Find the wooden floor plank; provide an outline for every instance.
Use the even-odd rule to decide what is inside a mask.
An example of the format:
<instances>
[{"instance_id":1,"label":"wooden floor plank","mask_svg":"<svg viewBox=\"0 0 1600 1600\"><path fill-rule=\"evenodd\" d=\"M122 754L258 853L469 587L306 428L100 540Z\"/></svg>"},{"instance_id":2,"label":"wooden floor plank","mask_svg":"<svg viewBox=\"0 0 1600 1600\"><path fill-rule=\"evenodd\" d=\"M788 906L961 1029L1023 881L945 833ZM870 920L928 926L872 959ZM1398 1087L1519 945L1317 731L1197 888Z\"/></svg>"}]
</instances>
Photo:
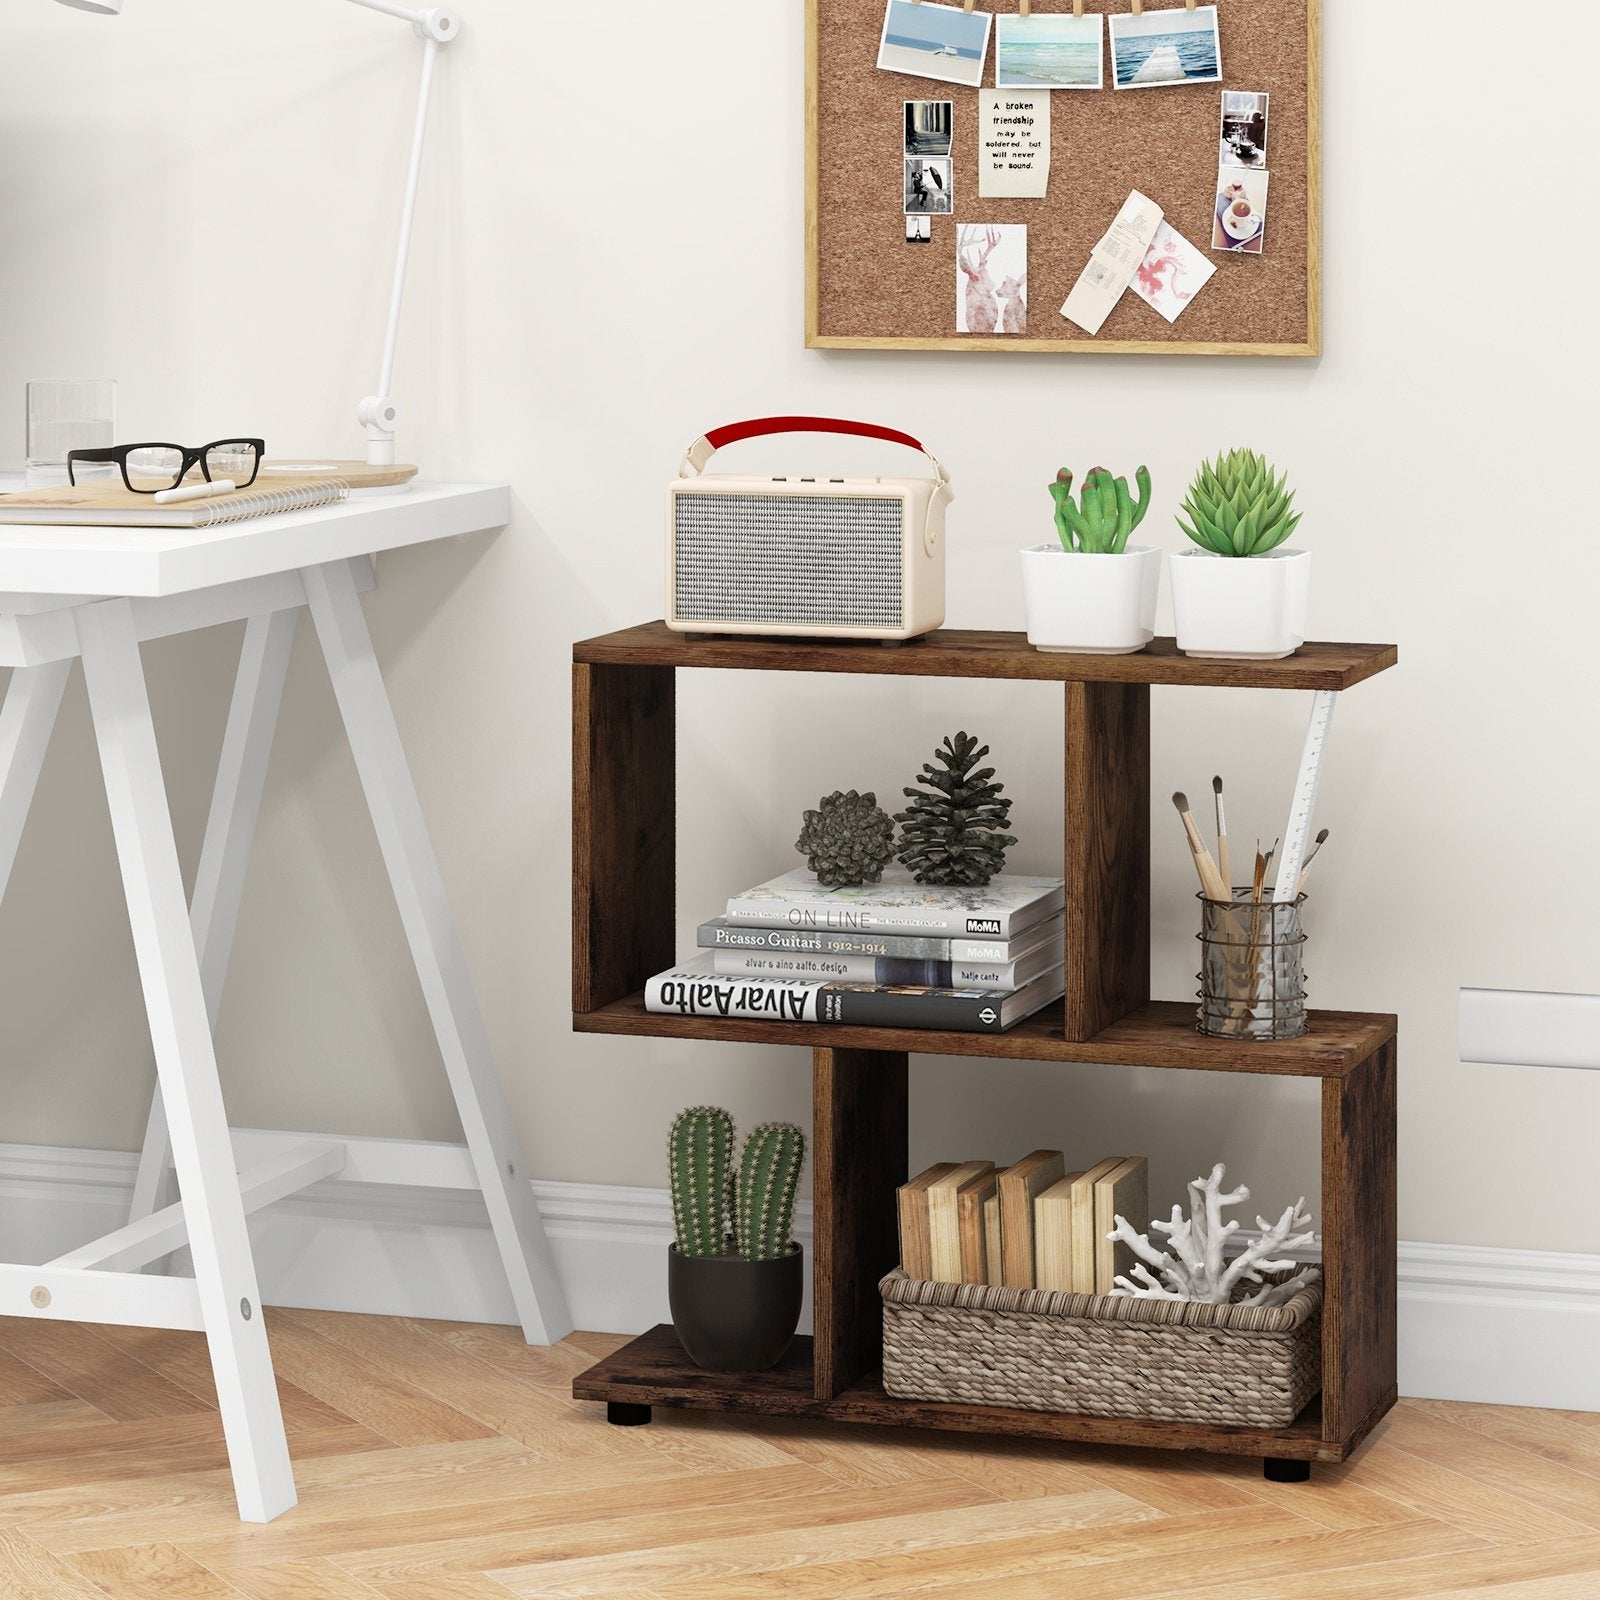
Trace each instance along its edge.
<instances>
[{"instance_id":1,"label":"wooden floor plank","mask_svg":"<svg viewBox=\"0 0 1600 1600\"><path fill-rule=\"evenodd\" d=\"M1098 1527L1150 1522L1157 1514L1123 1496L1103 1491L1061 1498L952 1508L933 1519L921 1513L868 1519L844 1525L829 1523L776 1532L766 1529L711 1541L701 1540L596 1557L534 1563L489 1574L515 1594L533 1600L545 1597L591 1596L641 1584L651 1588L712 1580L744 1582L821 1561L890 1559L941 1546L976 1545L1022 1536L1039 1540Z\"/></svg>"},{"instance_id":2,"label":"wooden floor plank","mask_svg":"<svg viewBox=\"0 0 1600 1600\"><path fill-rule=\"evenodd\" d=\"M436 1550L450 1552L437 1559L437 1571L467 1571L475 1563L455 1559L455 1547L467 1543L489 1546L502 1541L523 1552L582 1537L591 1525L649 1519L642 1514L662 1511L687 1523L711 1510L747 1519L750 1505L793 1504L824 1499L828 1481L798 1466L753 1473L686 1475L644 1479L600 1493L587 1486L563 1489L547 1482L543 1492L457 1507L436 1507L426 1515L381 1512L325 1523L304 1523L287 1519L268 1525L242 1526L219 1538L185 1541L184 1548L220 1570L251 1564L272 1564L334 1554L346 1568L362 1574L373 1565L387 1573L391 1565L384 1552L398 1550L402 1569L415 1559L432 1568ZM512 1562L477 1563L480 1570Z\"/></svg>"},{"instance_id":3,"label":"wooden floor plank","mask_svg":"<svg viewBox=\"0 0 1600 1600\"><path fill-rule=\"evenodd\" d=\"M84 1553L70 1558L69 1565L115 1600L240 1600L240 1590L169 1545L151 1544Z\"/></svg>"},{"instance_id":4,"label":"wooden floor plank","mask_svg":"<svg viewBox=\"0 0 1600 1600\"><path fill-rule=\"evenodd\" d=\"M17 1530L0 1527L0 1594L11 1600L89 1600L105 1600L105 1592L74 1571L69 1565L39 1547Z\"/></svg>"},{"instance_id":5,"label":"wooden floor plank","mask_svg":"<svg viewBox=\"0 0 1600 1600\"><path fill-rule=\"evenodd\" d=\"M502 1570L547 1561L615 1554L625 1550L740 1536L756 1523L771 1532L829 1523L840 1524L902 1514L939 1515L987 1499L979 1489L950 1482L921 1485L895 1485L872 1491L842 1490L829 1485L826 1490L763 1497L742 1505L731 1501L725 1493L697 1504L684 1502L681 1492L670 1509L661 1509L661 1501L636 1509L614 1505L607 1516L593 1510L583 1521L524 1526L519 1529L379 1551L357 1558L341 1558L343 1564L380 1587L387 1582L425 1579L437 1573ZM732 1475L741 1486L757 1479L783 1477L783 1471Z\"/></svg>"},{"instance_id":6,"label":"wooden floor plank","mask_svg":"<svg viewBox=\"0 0 1600 1600\"><path fill-rule=\"evenodd\" d=\"M266 1314L274 1365L280 1376L400 1446L482 1438L497 1431L395 1377L382 1367L351 1354L348 1349L325 1339L296 1320L293 1313L269 1310Z\"/></svg>"},{"instance_id":7,"label":"wooden floor plank","mask_svg":"<svg viewBox=\"0 0 1600 1600\"><path fill-rule=\"evenodd\" d=\"M268 1312L301 1502L270 1526L239 1523L204 1342L192 1334L0 1320L0 1600L512 1600L512 1596L617 1600L1037 1600L1531 1600L1600 1600L1600 1415L1404 1401L1350 1463L1317 1467L1309 1484L1267 1484L1251 1461L913 1431L856 1430L834 1423L664 1411L646 1429L609 1428L602 1408L569 1399L571 1375L626 1341L582 1333L548 1349L527 1347L517 1329L300 1312Z\"/></svg>"},{"instance_id":8,"label":"wooden floor plank","mask_svg":"<svg viewBox=\"0 0 1600 1600\"><path fill-rule=\"evenodd\" d=\"M87 1325L28 1318L0 1318L0 1346L76 1397L96 1407L112 1420L123 1421L180 1416L205 1411L208 1403L115 1348Z\"/></svg>"},{"instance_id":9,"label":"wooden floor plank","mask_svg":"<svg viewBox=\"0 0 1600 1600\"><path fill-rule=\"evenodd\" d=\"M1169 1573L1181 1572L1188 1552L1214 1550L1220 1542L1238 1550L1241 1565L1248 1564L1253 1546L1307 1530L1305 1522L1267 1507L1249 1510L1226 1509L1214 1515L1144 1520L1073 1532L1070 1540L1037 1536L1031 1531L975 1542L934 1544L907 1554L818 1561L810 1565L751 1573L655 1582L663 1600L781 1600L889 1600L926 1590L988 1582L997 1594L1009 1594L1012 1582L1044 1573L1057 1574L1068 1557L1078 1566L1125 1563L1137 1558L1165 1564Z\"/></svg>"}]
</instances>

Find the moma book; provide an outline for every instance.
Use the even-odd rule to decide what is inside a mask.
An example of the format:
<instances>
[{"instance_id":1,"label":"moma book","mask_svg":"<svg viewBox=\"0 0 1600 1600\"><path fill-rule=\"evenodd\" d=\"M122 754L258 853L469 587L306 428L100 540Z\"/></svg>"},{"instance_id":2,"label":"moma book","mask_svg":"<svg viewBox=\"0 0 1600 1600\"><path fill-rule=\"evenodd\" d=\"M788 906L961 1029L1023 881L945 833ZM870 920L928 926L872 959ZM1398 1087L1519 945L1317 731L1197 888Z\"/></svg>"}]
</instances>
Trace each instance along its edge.
<instances>
[{"instance_id":1,"label":"moma book","mask_svg":"<svg viewBox=\"0 0 1600 1600\"><path fill-rule=\"evenodd\" d=\"M981 887L919 885L905 869L887 869L879 883L849 888L827 888L802 867L729 899L726 910L727 921L735 925L976 939L1010 940L1027 928L1064 910L1063 879L1004 874Z\"/></svg>"},{"instance_id":2,"label":"moma book","mask_svg":"<svg viewBox=\"0 0 1600 1600\"><path fill-rule=\"evenodd\" d=\"M708 955L652 977L645 987L645 1009L651 1013L776 1022L914 1028L958 1032L1003 1032L1064 993L1064 970L1058 965L1021 989L1008 993L995 990L893 986L836 981L787 980L719 975Z\"/></svg>"}]
</instances>

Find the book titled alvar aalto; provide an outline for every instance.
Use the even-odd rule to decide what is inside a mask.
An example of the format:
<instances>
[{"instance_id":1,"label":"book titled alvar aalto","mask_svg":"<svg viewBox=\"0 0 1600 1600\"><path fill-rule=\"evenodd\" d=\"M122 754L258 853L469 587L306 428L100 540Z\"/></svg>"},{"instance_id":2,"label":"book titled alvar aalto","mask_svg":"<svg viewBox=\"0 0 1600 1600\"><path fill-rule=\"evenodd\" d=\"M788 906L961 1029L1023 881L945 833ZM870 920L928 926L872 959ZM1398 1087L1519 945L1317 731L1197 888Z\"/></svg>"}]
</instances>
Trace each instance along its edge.
<instances>
[{"instance_id":1,"label":"book titled alvar aalto","mask_svg":"<svg viewBox=\"0 0 1600 1600\"><path fill-rule=\"evenodd\" d=\"M903 868L886 870L880 883L854 888L826 888L809 872L800 868L729 899L726 910L727 922L737 925L1008 940L1027 927L1063 910L1065 885L1062 879L1005 874L980 887L969 888L920 885Z\"/></svg>"},{"instance_id":2,"label":"book titled alvar aalto","mask_svg":"<svg viewBox=\"0 0 1600 1600\"><path fill-rule=\"evenodd\" d=\"M714 971L714 957L704 956L653 977L645 986L645 1010L659 1014L777 1022L930 1029L955 1032L1001 1032L1063 995L1065 975L1059 965L1016 991L895 986L834 981L812 981L723 976Z\"/></svg>"}]
</instances>

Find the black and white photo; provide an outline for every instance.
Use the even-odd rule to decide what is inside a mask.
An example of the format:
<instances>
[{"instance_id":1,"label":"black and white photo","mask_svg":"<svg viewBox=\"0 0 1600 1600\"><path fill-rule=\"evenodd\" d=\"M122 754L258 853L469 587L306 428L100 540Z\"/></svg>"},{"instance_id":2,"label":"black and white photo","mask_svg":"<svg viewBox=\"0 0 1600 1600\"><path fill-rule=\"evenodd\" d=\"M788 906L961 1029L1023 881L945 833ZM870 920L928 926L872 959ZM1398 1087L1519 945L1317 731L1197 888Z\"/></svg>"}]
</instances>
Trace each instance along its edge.
<instances>
[{"instance_id":1,"label":"black and white photo","mask_svg":"<svg viewBox=\"0 0 1600 1600\"><path fill-rule=\"evenodd\" d=\"M1267 167L1269 94L1240 91L1225 91L1222 96L1220 147L1220 165L1259 169Z\"/></svg>"},{"instance_id":2,"label":"black and white photo","mask_svg":"<svg viewBox=\"0 0 1600 1600\"><path fill-rule=\"evenodd\" d=\"M905 239L908 244L927 244L932 242L932 228L931 217L927 215L908 214L905 219Z\"/></svg>"},{"instance_id":3,"label":"black and white photo","mask_svg":"<svg viewBox=\"0 0 1600 1600\"><path fill-rule=\"evenodd\" d=\"M953 103L948 100L909 100L904 103L904 137L903 152L904 156L947 157L951 155L953 124Z\"/></svg>"},{"instance_id":4,"label":"black and white photo","mask_svg":"<svg viewBox=\"0 0 1600 1600\"><path fill-rule=\"evenodd\" d=\"M907 215L923 215L950 214L953 209L953 185L952 162L949 157L927 157L911 156L904 159L904 210Z\"/></svg>"}]
</instances>

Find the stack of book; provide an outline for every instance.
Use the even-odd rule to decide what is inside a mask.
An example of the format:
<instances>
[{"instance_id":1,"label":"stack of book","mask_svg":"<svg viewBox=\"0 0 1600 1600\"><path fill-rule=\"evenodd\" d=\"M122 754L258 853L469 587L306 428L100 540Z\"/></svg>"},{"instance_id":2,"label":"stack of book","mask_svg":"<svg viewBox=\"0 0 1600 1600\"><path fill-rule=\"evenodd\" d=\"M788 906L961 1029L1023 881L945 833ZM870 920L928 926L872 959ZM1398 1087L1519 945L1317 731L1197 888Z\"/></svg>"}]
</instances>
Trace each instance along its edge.
<instances>
[{"instance_id":1,"label":"stack of book","mask_svg":"<svg viewBox=\"0 0 1600 1600\"><path fill-rule=\"evenodd\" d=\"M959 1031L1004 1031L1064 993L1064 880L1004 874L980 889L919 886L907 871L887 870L880 883L852 889L826 889L806 870L797 870L729 899L725 915L700 926L700 956L651 979L646 988L647 1010L685 1015Z\"/></svg>"},{"instance_id":2,"label":"stack of book","mask_svg":"<svg viewBox=\"0 0 1600 1600\"><path fill-rule=\"evenodd\" d=\"M1107 1295L1134 1262L1129 1246L1109 1238L1119 1214L1144 1231L1148 1224L1148 1171L1145 1157L1109 1157L1083 1171L1067 1173L1061 1151L1037 1150L1003 1171L987 1160L935 1164L898 1190L901 1267L913 1279Z\"/></svg>"}]
</instances>

